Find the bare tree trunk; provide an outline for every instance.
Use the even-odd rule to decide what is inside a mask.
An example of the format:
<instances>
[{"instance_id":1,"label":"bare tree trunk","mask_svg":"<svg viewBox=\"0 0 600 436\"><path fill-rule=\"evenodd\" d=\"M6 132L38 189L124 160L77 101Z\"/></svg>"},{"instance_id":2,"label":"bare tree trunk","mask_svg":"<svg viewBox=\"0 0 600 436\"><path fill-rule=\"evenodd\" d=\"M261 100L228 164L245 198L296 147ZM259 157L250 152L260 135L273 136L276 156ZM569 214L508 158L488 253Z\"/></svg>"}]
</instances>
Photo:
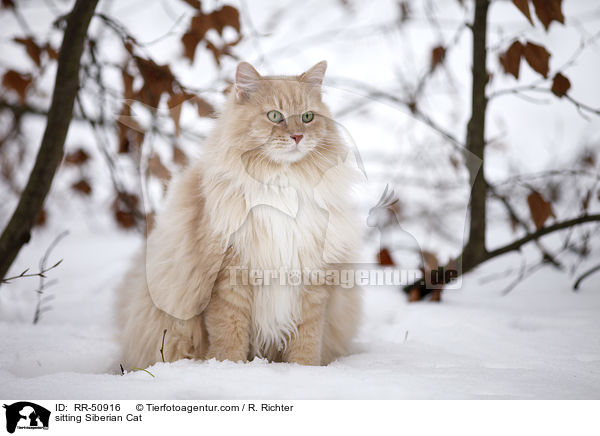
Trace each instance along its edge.
<instances>
[{"instance_id":1,"label":"bare tree trunk","mask_svg":"<svg viewBox=\"0 0 600 436\"><path fill-rule=\"evenodd\" d=\"M464 248L463 255L463 267L469 269L486 256L485 238L486 234L486 209L487 187L484 175L485 120L487 101L485 89L488 80L486 66L486 40L488 0L475 0L474 20L472 26L473 39L472 84L472 111L470 120L467 127L466 149L482 160L482 166L478 169L473 166L469 166L470 180L474 181L471 194L469 238Z\"/></svg>"},{"instance_id":2,"label":"bare tree trunk","mask_svg":"<svg viewBox=\"0 0 600 436\"><path fill-rule=\"evenodd\" d=\"M29 241L31 228L40 212L51 185L55 173L63 157L64 144L72 116L73 108L79 85L80 60L88 27L97 4L98 0L77 0L72 10L66 19L67 23L60 50L54 89L45 130L35 164L30 174L28 182L21 196L17 207L0 238L0 279L4 278L7 272L23 245Z\"/></svg>"}]
</instances>

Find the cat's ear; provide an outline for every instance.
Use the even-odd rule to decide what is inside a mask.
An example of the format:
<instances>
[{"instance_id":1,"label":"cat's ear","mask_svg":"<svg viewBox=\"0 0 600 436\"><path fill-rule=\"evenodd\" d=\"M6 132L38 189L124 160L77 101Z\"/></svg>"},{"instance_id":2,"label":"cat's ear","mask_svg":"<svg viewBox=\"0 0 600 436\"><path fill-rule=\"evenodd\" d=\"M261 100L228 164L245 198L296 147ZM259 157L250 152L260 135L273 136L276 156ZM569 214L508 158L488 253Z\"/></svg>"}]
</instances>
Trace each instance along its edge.
<instances>
[{"instance_id":1,"label":"cat's ear","mask_svg":"<svg viewBox=\"0 0 600 436\"><path fill-rule=\"evenodd\" d=\"M300 81L313 85L321 86L323 80L327 67L327 61L321 61L299 76Z\"/></svg>"},{"instance_id":2,"label":"cat's ear","mask_svg":"<svg viewBox=\"0 0 600 436\"><path fill-rule=\"evenodd\" d=\"M258 87L259 82L261 78L260 74L247 62L242 62L237 66L235 78L235 88L236 96L240 102L248 98L251 93L255 91Z\"/></svg>"}]
</instances>

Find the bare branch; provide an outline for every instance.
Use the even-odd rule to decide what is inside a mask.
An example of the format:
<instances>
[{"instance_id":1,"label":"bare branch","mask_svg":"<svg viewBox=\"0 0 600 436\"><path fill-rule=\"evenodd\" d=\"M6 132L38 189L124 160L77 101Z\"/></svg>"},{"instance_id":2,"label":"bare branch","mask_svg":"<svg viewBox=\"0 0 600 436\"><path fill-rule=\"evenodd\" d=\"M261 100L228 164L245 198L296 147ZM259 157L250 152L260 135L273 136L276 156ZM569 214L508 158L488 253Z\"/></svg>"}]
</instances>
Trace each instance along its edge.
<instances>
[{"instance_id":1,"label":"bare branch","mask_svg":"<svg viewBox=\"0 0 600 436\"><path fill-rule=\"evenodd\" d=\"M595 214L591 215L584 215L568 220L556 223L550 226L541 228L535 232L531 233L504 246L488 252L484 259L486 261L506 253L520 249L524 245L531 241L536 240L548 234L582 224L591 222L600 221L600 214Z\"/></svg>"},{"instance_id":2,"label":"bare branch","mask_svg":"<svg viewBox=\"0 0 600 436\"><path fill-rule=\"evenodd\" d=\"M20 274L15 276L4 278L1 281L2 284L8 283L16 279L22 278L35 277L46 277L45 274L49 271L57 267L62 263L62 259L57 262L57 263L50 267L43 269L36 273L28 273L29 267Z\"/></svg>"}]
</instances>

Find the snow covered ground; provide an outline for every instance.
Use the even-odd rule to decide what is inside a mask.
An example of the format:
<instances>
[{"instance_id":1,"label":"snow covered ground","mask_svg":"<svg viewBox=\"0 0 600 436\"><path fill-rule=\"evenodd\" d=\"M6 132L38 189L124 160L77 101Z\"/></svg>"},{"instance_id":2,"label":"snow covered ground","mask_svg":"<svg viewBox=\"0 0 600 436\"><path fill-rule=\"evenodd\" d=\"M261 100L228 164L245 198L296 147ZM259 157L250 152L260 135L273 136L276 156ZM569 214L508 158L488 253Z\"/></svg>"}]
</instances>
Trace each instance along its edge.
<instances>
[{"instance_id":1,"label":"snow covered ground","mask_svg":"<svg viewBox=\"0 0 600 436\"><path fill-rule=\"evenodd\" d=\"M462 289L445 291L443 304L425 302L409 304L398 290L374 287L364 291L364 321L352 354L325 367L304 367L293 364L270 364L261 360L248 363L183 361L157 364L148 369L154 376L140 370L120 375L112 311L113 289L139 242L135 236L128 236L97 219L81 220L57 247L49 263L64 257L63 263L47 275L59 282L46 292L56 297L37 325L32 325L37 279L20 279L0 292L0 334L2 341L0 356L0 398L66 399L242 399L246 398L325 399L405 399L600 398L600 274L587 279L578 293L570 291L571 283L566 275L547 268L525 280L506 296L500 295L507 282L498 281L482 285L479 279L519 262L510 256L490 264L464 279ZM48 244L65 226L56 225L34 238L34 243L26 247L13 270L17 272L35 263Z\"/></svg>"},{"instance_id":2,"label":"snow covered ground","mask_svg":"<svg viewBox=\"0 0 600 436\"><path fill-rule=\"evenodd\" d=\"M374 287L364 292L364 320L352 354L326 367L315 368L286 364L179 361L171 364L159 363L143 371L120 374L113 316L114 289L140 242L139 236L118 231L106 217L106 205L72 203L68 176L60 176L47 203L60 210L50 210L47 227L34 233L31 243L24 248L10 274L17 274L26 268L34 270L50 242L65 229L71 232L54 250L48 264L64 259L47 277L59 281L45 293L55 297L37 325L32 325L38 278L20 279L0 289L0 397L16 399L123 399L127 398L212 399L259 398L451 399L461 398L600 398L600 273L588 278L577 293L571 292L572 276L546 267L519 283L507 296L501 293L515 277L515 271L500 280L481 282L485 278L520 266L521 258L515 255L501 257L464 278L461 289L445 291L442 305L426 302L410 304L397 289ZM342 113L348 102L362 106L362 101L337 86L336 77L350 78L371 84L379 89L398 90L398 74L416 80L428 66L430 49L440 41L422 16L404 27L386 32L371 27L383 26L397 15L397 2L354 2L351 9L341 9L337 0L305 3L280 16L275 5L287 10L288 6L264 0L243 16L250 15L260 39L243 41L236 49L241 59L251 61L262 73L296 73L325 58L329 61L327 98L335 110ZM490 105L487 137L499 140L489 151L487 173L493 183L515 172L531 172L563 167L587 144L598 144L599 119L584 120L573 107L557 99L540 106L507 97ZM435 137L405 111L371 102L363 110L340 119L356 142L368 173L371 207L388 181L402 188L402 197L416 194L394 177L411 169L420 175L426 168L404 149L436 157L438 143L428 141ZM448 76L442 74L433 81L431 97L422 103L442 126L462 139L468 114L469 40L466 32L447 60L457 94L448 94ZM553 53L551 68L560 67L579 45L579 34L574 27L552 26L547 35L539 27L533 30L510 2L495 3L489 43L505 49L506 36L497 26L500 22L508 32L548 44ZM184 82L199 88L232 75L237 61L227 58L221 71L214 69L210 53L199 51L193 66L181 59L178 37L173 36L147 48L159 63L168 63ZM176 13L165 19L164 2L137 1L130 4L104 3L142 41L151 41L167 33L181 13L191 14L184 2L170 2ZM600 100L597 73L600 59L591 48L568 72L573 84L572 96L592 104ZM458 1L438 1L445 42L449 40L463 15ZM3 63L24 68L24 53L10 41L16 24L4 18L7 38L2 48ZM53 18L45 6L31 3L26 11L33 28L45 30ZM497 224L507 217L491 209L490 248L513 237ZM597 7L591 2L565 2L566 17L581 17ZM90 143L89 132L72 127L66 148ZM515 86L515 80L495 73L493 90ZM25 134L37 145L43 125L32 122ZM560 218L568 218L576 206L567 202L554 210ZM96 194L108 179L105 171L94 175ZM16 200L2 201L0 211L6 220ZM335 37L317 38L326 29L346 29ZM536 78L524 66L519 83L525 84ZM598 247L594 247L587 266L598 263ZM515 198L527 213L525 195L514 193ZM579 23L593 33L594 17ZM498 72L497 51L490 58L490 67ZM528 247L525 258L532 259L539 254ZM428 234L428 229L416 228L414 232ZM182 124L199 122L183 117ZM100 194L98 203L110 203ZM187 19L176 30L183 32Z\"/></svg>"}]
</instances>

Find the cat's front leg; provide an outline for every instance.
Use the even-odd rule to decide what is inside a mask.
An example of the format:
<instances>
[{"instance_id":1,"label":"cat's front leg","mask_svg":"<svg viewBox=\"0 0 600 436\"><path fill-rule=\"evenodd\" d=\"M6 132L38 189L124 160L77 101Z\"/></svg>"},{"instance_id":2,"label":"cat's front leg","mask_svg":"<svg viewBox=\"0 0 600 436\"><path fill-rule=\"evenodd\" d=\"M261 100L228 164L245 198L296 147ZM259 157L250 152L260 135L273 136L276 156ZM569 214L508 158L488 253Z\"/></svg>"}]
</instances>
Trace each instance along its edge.
<instances>
[{"instance_id":1,"label":"cat's front leg","mask_svg":"<svg viewBox=\"0 0 600 436\"><path fill-rule=\"evenodd\" d=\"M289 362L298 363L304 365L321 365L321 357L323 336L325 321L325 312L328 295L327 289L323 287L309 287L303 292L302 299L302 307L301 320L298 326L297 334L292 337L284 355L284 361Z\"/></svg>"},{"instance_id":2,"label":"cat's front leg","mask_svg":"<svg viewBox=\"0 0 600 436\"><path fill-rule=\"evenodd\" d=\"M220 274L215 285L211 299L204 313L204 319L208 337L207 359L216 358L217 360L248 361L250 346L252 292L248 285L231 285L228 274L225 269Z\"/></svg>"}]
</instances>

